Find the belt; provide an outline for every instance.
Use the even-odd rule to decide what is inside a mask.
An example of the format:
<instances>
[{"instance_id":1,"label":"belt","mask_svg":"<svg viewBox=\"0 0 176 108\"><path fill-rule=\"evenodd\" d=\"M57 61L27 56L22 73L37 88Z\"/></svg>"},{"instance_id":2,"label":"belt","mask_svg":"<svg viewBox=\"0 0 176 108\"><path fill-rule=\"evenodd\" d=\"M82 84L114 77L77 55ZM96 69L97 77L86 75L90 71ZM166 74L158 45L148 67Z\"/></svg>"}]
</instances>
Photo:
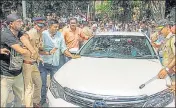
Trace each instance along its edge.
<instances>
[{"instance_id":1,"label":"belt","mask_svg":"<svg viewBox=\"0 0 176 108\"><path fill-rule=\"evenodd\" d=\"M29 64L33 65L37 63L36 61L29 61L23 60L23 63L28 64Z\"/></svg>"}]
</instances>

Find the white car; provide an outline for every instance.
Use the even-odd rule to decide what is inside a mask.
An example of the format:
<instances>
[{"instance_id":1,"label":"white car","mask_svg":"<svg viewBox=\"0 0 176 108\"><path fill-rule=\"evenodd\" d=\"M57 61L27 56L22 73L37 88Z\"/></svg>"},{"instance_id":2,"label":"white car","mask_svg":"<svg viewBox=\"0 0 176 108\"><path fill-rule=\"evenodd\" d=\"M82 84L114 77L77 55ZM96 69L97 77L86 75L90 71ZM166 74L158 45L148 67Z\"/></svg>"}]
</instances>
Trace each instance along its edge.
<instances>
[{"instance_id":1,"label":"white car","mask_svg":"<svg viewBox=\"0 0 176 108\"><path fill-rule=\"evenodd\" d=\"M110 33L104 32L105 33L100 33L93 37L82 47L78 53L81 55L81 58L73 59L68 62L54 75L47 93L49 103L49 107L167 107L175 107L175 97L173 93L168 90L166 85L171 85L171 80L169 76L165 79L159 79L155 77L158 73L162 66L160 62L156 53L152 47L147 37L141 33L137 32L114 32ZM152 77L153 79L141 89L138 87L151 79Z\"/></svg>"}]
</instances>

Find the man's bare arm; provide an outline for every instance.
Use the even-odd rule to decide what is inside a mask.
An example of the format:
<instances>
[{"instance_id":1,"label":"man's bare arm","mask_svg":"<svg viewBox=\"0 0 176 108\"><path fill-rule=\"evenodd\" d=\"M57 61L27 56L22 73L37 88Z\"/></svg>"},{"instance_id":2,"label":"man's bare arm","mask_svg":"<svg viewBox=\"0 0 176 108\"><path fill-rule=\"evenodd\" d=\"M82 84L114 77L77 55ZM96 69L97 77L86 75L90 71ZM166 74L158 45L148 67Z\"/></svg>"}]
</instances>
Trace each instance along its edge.
<instances>
[{"instance_id":1,"label":"man's bare arm","mask_svg":"<svg viewBox=\"0 0 176 108\"><path fill-rule=\"evenodd\" d=\"M72 59L73 55L68 51L68 49L64 51L64 53L67 57L71 57Z\"/></svg>"},{"instance_id":2,"label":"man's bare arm","mask_svg":"<svg viewBox=\"0 0 176 108\"><path fill-rule=\"evenodd\" d=\"M29 36L26 34L23 35L23 37L22 35L20 39L24 46L28 49L29 49L29 51L33 54L37 53L36 52L32 45L31 44L29 40Z\"/></svg>"},{"instance_id":3,"label":"man's bare arm","mask_svg":"<svg viewBox=\"0 0 176 108\"><path fill-rule=\"evenodd\" d=\"M41 55L50 55L50 53L42 50L40 50L39 53Z\"/></svg>"},{"instance_id":4,"label":"man's bare arm","mask_svg":"<svg viewBox=\"0 0 176 108\"><path fill-rule=\"evenodd\" d=\"M4 48L0 49L0 54L4 54L8 55L10 52L8 49Z\"/></svg>"},{"instance_id":5,"label":"man's bare arm","mask_svg":"<svg viewBox=\"0 0 176 108\"><path fill-rule=\"evenodd\" d=\"M21 47L19 44L15 44L10 47L12 48L16 51L22 55L30 55L30 51Z\"/></svg>"},{"instance_id":6,"label":"man's bare arm","mask_svg":"<svg viewBox=\"0 0 176 108\"><path fill-rule=\"evenodd\" d=\"M54 48L48 53L53 54L54 54L58 48Z\"/></svg>"},{"instance_id":7,"label":"man's bare arm","mask_svg":"<svg viewBox=\"0 0 176 108\"><path fill-rule=\"evenodd\" d=\"M74 55L70 53L68 49L64 51L64 53L67 57L71 57L73 59L80 58L80 56L78 55Z\"/></svg>"}]
</instances>

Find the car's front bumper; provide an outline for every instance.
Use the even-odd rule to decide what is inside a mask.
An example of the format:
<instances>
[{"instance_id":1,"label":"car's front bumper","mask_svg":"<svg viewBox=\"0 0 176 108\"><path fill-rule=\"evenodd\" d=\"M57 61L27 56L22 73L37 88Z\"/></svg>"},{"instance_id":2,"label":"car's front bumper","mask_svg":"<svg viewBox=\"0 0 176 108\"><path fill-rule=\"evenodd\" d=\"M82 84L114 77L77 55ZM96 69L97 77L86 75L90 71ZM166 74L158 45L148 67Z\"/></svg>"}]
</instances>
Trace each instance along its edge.
<instances>
[{"instance_id":1,"label":"car's front bumper","mask_svg":"<svg viewBox=\"0 0 176 108\"><path fill-rule=\"evenodd\" d=\"M47 94L49 105L49 107L80 107L67 102L64 100L60 98L57 99L55 98L54 97L50 91L49 88Z\"/></svg>"},{"instance_id":2,"label":"car's front bumper","mask_svg":"<svg viewBox=\"0 0 176 108\"><path fill-rule=\"evenodd\" d=\"M174 107L172 108L176 107L175 102L175 98L174 101L165 107Z\"/></svg>"},{"instance_id":3,"label":"car's front bumper","mask_svg":"<svg viewBox=\"0 0 176 108\"><path fill-rule=\"evenodd\" d=\"M80 107L78 106L77 106L68 102L67 102L64 100L60 98L57 99L55 98L54 97L50 91L49 88L47 94L49 105L49 107ZM166 106L167 107L175 107L175 99L173 102Z\"/></svg>"}]
</instances>

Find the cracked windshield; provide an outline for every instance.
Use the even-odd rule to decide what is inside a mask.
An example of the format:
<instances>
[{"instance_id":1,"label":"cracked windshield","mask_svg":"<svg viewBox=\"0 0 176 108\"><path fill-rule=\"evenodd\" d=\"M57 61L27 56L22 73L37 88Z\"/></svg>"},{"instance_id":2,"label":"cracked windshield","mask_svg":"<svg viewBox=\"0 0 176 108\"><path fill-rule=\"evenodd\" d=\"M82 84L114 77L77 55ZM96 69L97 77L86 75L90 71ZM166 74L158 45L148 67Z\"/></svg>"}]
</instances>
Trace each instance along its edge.
<instances>
[{"instance_id":1,"label":"cracked windshield","mask_svg":"<svg viewBox=\"0 0 176 108\"><path fill-rule=\"evenodd\" d=\"M1 7L0 14L1 46L0 50L1 96L1 102L0 107L32 107L36 108L49 107L91 107L95 108L106 107L108 108L113 107L175 107L175 80L176 64L175 60L176 54L176 44L175 40L176 34L176 0L0 0Z\"/></svg>"},{"instance_id":2,"label":"cracked windshield","mask_svg":"<svg viewBox=\"0 0 176 108\"><path fill-rule=\"evenodd\" d=\"M154 51L149 43L150 42L146 39L142 37L138 36L102 36L97 36L89 41L85 47L81 50L80 55L83 56L93 57L112 58L134 58L138 57L149 58L156 58L156 56L154 56Z\"/></svg>"}]
</instances>

